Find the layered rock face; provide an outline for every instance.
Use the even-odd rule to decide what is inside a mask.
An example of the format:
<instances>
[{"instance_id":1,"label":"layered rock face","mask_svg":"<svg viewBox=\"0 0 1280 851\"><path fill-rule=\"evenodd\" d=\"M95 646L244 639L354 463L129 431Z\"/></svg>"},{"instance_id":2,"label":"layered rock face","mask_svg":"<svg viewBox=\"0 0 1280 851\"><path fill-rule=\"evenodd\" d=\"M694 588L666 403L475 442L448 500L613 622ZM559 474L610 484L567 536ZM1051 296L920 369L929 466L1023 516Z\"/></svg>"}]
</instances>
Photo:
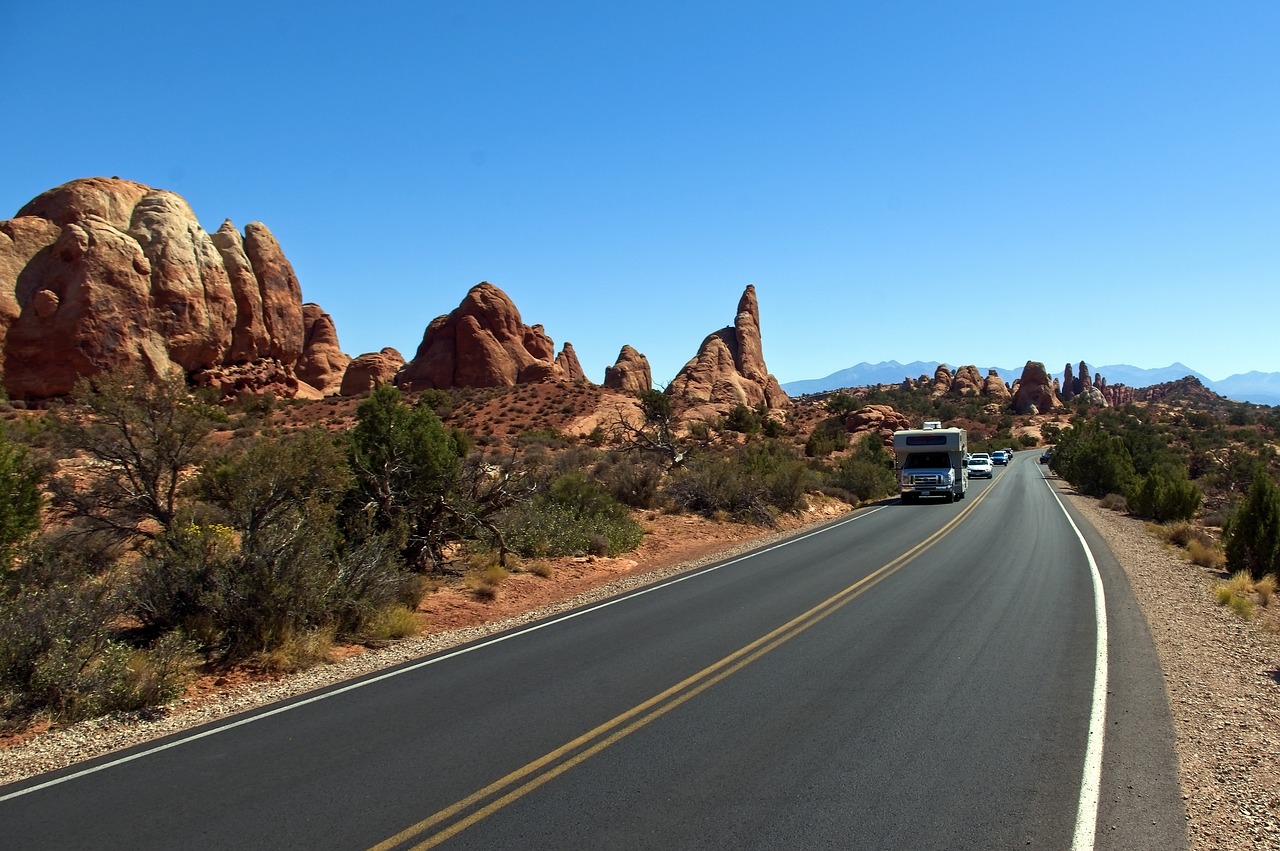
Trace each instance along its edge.
<instances>
[{"instance_id":1,"label":"layered rock face","mask_svg":"<svg viewBox=\"0 0 1280 851\"><path fill-rule=\"evenodd\" d=\"M650 365L646 357L629 345L624 344L614 365L606 368L603 385L604 387L634 394L644 393L652 389L652 381Z\"/></svg>"},{"instance_id":2,"label":"layered rock face","mask_svg":"<svg viewBox=\"0 0 1280 851\"><path fill-rule=\"evenodd\" d=\"M0 223L0 331L5 387L11 398L29 400L67 395L78 379L104 371L140 367L156 375L180 369L194 381L219 387L225 392L258 392L268 389L285 396L313 396L317 385L300 386L296 369L307 342L300 287L292 268L269 229L251 222L242 238L228 221L212 237L202 229L187 203L174 193L115 178L90 178L67 183L33 199L11 220ZM323 364L335 359L332 351L317 351L307 368L312 381L331 387L334 378L323 375ZM336 333L316 336L318 346L337 350Z\"/></svg>"},{"instance_id":3,"label":"layered rock face","mask_svg":"<svg viewBox=\"0 0 1280 851\"><path fill-rule=\"evenodd\" d=\"M704 340L696 356L685 365L666 390L669 395L690 405L710 404L717 405L743 404L753 408L762 404L768 409L784 408L790 404L790 398L768 371L763 357L758 304L754 285L748 285L739 302L734 324L710 335Z\"/></svg>"},{"instance_id":4,"label":"layered rock face","mask_svg":"<svg viewBox=\"0 0 1280 851\"><path fill-rule=\"evenodd\" d=\"M1020 414L1037 413L1047 413L1061 407L1061 403L1056 394L1053 385L1043 364L1039 362L1028 361L1018 381L1013 403L1016 412Z\"/></svg>"},{"instance_id":5,"label":"layered rock face","mask_svg":"<svg viewBox=\"0 0 1280 851\"><path fill-rule=\"evenodd\" d=\"M570 345L557 360L553 342L541 325L525 326L514 304L502 290L488 282L480 282L469 291L457 309L432 321L428 326L415 355L397 374L395 382L402 390L412 391L430 388L445 389L456 387L500 387L549 380L586 380Z\"/></svg>"}]
</instances>

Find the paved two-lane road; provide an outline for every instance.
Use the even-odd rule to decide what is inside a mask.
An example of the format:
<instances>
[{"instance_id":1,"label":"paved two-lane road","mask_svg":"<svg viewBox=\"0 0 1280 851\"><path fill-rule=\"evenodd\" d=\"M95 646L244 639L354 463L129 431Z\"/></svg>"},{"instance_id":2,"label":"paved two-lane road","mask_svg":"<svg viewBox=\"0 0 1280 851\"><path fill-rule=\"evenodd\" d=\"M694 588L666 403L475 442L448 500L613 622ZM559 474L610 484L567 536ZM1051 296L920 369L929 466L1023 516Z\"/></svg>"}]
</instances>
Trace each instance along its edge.
<instances>
[{"instance_id":1,"label":"paved two-lane road","mask_svg":"<svg viewBox=\"0 0 1280 851\"><path fill-rule=\"evenodd\" d=\"M92 763L0 788L0 845L6 848L587 848L1064 848L1094 839L1098 848L1173 850L1187 845L1170 720L1155 652L1121 573L1099 540L1077 519L1094 556L1107 614L1096 616L1095 566L1029 452L956 504L881 505L803 536L611 602L301 700ZM1094 691L1101 646L1108 687Z\"/></svg>"}]
</instances>

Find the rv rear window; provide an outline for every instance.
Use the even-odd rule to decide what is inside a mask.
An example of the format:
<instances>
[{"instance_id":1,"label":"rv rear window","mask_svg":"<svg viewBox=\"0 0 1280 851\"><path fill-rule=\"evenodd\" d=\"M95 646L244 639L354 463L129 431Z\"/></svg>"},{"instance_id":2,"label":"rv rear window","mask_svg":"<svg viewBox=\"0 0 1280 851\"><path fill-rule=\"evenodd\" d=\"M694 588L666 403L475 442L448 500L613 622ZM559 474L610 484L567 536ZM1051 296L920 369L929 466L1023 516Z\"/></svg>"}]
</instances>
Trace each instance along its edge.
<instances>
[{"instance_id":1,"label":"rv rear window","mask_svg":"<svg viewBox=\"0 0 1280 851\"><path fill-rule=\"evenodd\" d=\"M931 435L910 435L906 436L905 441L906 445L915 446L946 445L948 435L943 434Z\"/></svg>"}]
</instances>

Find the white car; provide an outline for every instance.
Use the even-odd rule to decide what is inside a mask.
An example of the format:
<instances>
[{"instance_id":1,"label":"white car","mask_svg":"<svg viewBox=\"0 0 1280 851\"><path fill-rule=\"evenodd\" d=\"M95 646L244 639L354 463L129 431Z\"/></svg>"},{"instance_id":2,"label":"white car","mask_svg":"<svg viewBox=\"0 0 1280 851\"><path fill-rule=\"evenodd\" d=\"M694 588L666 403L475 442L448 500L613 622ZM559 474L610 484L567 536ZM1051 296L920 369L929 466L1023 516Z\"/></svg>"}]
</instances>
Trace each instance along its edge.
<instances>
[{"instance_id":1,"label":"white car","mask_svg":"<svg viewBox=\"0 0 1280 851\"><path fill-rule=\"evenodd\" d=\"M993 478L993 465L990 455L986 453L975 453L970 456L967 466L969 478Z\"/></svg>"}]
</instances>

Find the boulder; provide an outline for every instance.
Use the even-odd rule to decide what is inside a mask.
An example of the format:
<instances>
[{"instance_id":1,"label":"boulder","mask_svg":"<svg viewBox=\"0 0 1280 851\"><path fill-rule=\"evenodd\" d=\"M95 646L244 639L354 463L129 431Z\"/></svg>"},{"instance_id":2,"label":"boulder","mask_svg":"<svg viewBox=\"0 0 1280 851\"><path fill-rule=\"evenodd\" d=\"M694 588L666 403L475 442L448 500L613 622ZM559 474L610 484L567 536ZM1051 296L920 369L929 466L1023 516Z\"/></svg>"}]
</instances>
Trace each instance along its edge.
<instances>
[{"instance_id":1,"label":"boulder","mask_svg":"<svg viewBox=\"0 0 1280 851\"><path fill-rule=\"evenodd\" d=\"M685 365L665 390L669 395L687 406L729 406L743 404L753 408L762 405L767 409L783 408L790 404L790 399L774 377L768 373L763 356L758 304L754 285L747 285L738 305L734 325L722 329L705 338L696 356Z\"/></svg>"},{"instance_id":2,"label":"boulder","mask_svg":"<svg viewBox=\"0 0 1280 851\"><path fill-rule=\"evenodd\" d=\"M605 368L604 387L634 394L644 393L652 389L651 369L646 357L629 345L623 345L614 365Z\"/></svg>"},{"instance_id":3,"label":"boulder","mask_svg":"<svg viewBox=\"0 0 1280 851\"><path fill-rule=\"evenodd\" d=\"M405 360L399 351L391 347L384 347L380 352L363 354L351 360L345 370L341 380L339 395L349 397L366 395L379 385L393 382L398 372L405 364Z\"/></svg>"}]
</instances>

